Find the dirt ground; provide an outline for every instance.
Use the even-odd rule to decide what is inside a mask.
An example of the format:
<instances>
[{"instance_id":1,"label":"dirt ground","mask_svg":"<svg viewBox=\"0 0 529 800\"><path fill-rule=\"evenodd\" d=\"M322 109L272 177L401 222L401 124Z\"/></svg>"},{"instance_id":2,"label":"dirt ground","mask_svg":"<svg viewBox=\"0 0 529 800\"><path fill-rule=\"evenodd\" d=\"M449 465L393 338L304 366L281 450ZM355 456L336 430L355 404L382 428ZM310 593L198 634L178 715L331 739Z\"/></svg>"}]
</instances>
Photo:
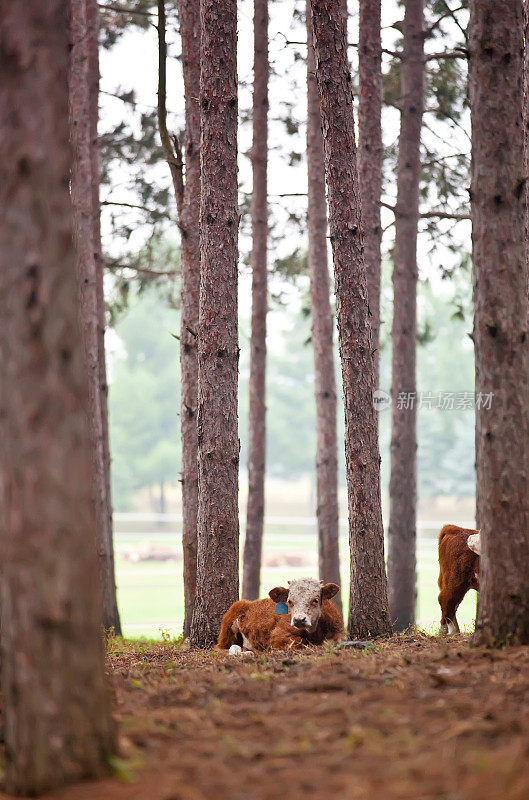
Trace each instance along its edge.
<instances>
[{"instance_id":1,"label":"dirt ground","mask_svg":"<svg viewBox=\"0 0 529 800\"><path fill-rule=\"evenodd\" d=\"M529 647L492 651L473 647L464 635L445 640L418 634L392 638L366 650L336 650L330 647L293 654L278 653L239 658L216 653L186 652L170 644L134 646L116 642L109 647L108 670L115 697L115 711L120 729L121 757L115 761L113 779L67 788L47 796L49 800L242 800L314 799L435 800L529 800Z\"/></svg>"}]
</instances>

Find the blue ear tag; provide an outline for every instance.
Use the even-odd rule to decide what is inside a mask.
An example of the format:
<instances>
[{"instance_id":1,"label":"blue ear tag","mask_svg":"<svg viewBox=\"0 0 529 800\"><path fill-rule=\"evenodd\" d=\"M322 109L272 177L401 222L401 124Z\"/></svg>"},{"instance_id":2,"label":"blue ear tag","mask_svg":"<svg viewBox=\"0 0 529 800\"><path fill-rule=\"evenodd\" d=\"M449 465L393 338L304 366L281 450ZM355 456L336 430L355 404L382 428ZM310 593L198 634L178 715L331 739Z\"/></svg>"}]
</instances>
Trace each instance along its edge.
<instances>
[{"instance_id":1,"label":"blue ear tag","mask_svg":"<svg viewBox=\"0 0 529 800\"><path fill-rule=\"evenodd\" d=\"M277 614L287 614L288 612L288 607L286 603L284 602L278 602L277 604L276 602L274 613Z\"/></svg>"}]
</instances>

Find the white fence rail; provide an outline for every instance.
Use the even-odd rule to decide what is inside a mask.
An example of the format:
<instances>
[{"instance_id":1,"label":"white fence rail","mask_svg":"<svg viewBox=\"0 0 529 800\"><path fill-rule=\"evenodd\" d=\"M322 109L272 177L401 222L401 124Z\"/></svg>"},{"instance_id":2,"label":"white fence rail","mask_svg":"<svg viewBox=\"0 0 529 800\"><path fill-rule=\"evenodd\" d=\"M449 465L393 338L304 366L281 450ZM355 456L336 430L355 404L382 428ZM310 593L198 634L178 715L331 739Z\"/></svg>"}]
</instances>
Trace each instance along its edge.
<instances>
[{"instance_id":1,"label":"white fence rail","mask_svg":"<svg viewBox=\"0 0 529 800\"><path fill-rule=\"evenodd\" d=\"M115 523L124 523L131 522L135 523L142 522L160 525L175 523L181 526L182 520L182 516L178 514L147 512L138 513L132 512L115 512L113 516ZM265 526L296 526L317 527L317 516L265 516L264 521ZM419 519L417 522L417 531L436 529L441 529L442 523L438 520L425 520ZM475 528L475 521L458 521L457 523L463 527L470 528ZM340 518L340 527L347 527L347 519ZM387 528L388 521L384 519L384 527Z\"/></svg>"}]
</instances>

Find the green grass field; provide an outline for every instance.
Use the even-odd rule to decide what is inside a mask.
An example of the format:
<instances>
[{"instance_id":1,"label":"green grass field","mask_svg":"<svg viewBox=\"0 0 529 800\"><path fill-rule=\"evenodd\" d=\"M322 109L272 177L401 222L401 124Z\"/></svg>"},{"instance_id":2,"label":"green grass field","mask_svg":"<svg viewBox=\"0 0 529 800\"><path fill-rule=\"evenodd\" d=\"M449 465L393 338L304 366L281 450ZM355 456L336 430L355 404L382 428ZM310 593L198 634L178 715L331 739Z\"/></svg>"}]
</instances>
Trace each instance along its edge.
<instances>
[{"instance_id":1,"label":"green grass field","mask_svg":"<svg viewBox=\"0 0 529 800\"><path fill-rule=\"evenodd\" d=\"M120 520L116 525L115 548L119 607L125 636L132 638L142 637L161 638L163 632L175 637L181 633L183 617L182 560L165 562L151 561L130 562L125 556L146 542L173 549L180 554L180 525L174 521L161 524ZM317 576L317 538L315 526L301 524L286 524L279 522L269 522L266 526L263 546L262 595L274 586L283 584L290 579L307 575ZM439 622L438 589L437 536L439 528L420 528L417 553L418 565L418 596L417 619L420 626L429 631L437 630ZM476 604L476 592L470 591L458 611L460 626L473 627ZM349 559L346 529L342 526L341 551L343 599L348 597L348 567ZM271 560L284 558L285 554L303 556L305 565L298 567L265 565Z\"/></svg>"}]
</instances>

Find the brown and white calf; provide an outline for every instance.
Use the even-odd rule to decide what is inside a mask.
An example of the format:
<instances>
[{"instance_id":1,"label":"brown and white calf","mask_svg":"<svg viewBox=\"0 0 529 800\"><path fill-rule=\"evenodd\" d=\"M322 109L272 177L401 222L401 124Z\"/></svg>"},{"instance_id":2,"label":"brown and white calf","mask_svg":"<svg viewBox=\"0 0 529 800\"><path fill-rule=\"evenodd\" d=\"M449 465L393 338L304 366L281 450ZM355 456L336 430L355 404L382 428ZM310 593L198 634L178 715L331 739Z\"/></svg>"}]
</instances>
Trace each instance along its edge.
<instances>
[{"instance_id":1,"label":"brown and white calf","mask_svg":"<svg viewBox=\"0 0 529 800\"><path fill-rule=\"evenodd\" d=\"M438 598L441 609L441 632L449 634L459 632L459 627L456 617L457 608L470 588L479 591L479 566L480 538L479 531L471 529L466 529L453 525L445 525L439 535L439 578L438 582L440 593Z\"/></svg>"},{"instance_id":2,"label":"brown and white calf","mask_svg":"<svg viewBox=\"0 0 529 800\"><path fill-rule=\"evenodd\" d=\"M310 645L320 645L327 639L337 641L343 636L343 621L337 608L330 600L339 590L339 586L333 583L325 583L308 577L289 581L288 588L277 587L269 591L269 598L253 601L241 600L234 603L224 615L216 649L230 650L231 653L240 653L241 649L257 651L272 649L284 650ZM276 604L287 604L278 608L280 613L276 613Z\"/></svg>"}]
</instances>

